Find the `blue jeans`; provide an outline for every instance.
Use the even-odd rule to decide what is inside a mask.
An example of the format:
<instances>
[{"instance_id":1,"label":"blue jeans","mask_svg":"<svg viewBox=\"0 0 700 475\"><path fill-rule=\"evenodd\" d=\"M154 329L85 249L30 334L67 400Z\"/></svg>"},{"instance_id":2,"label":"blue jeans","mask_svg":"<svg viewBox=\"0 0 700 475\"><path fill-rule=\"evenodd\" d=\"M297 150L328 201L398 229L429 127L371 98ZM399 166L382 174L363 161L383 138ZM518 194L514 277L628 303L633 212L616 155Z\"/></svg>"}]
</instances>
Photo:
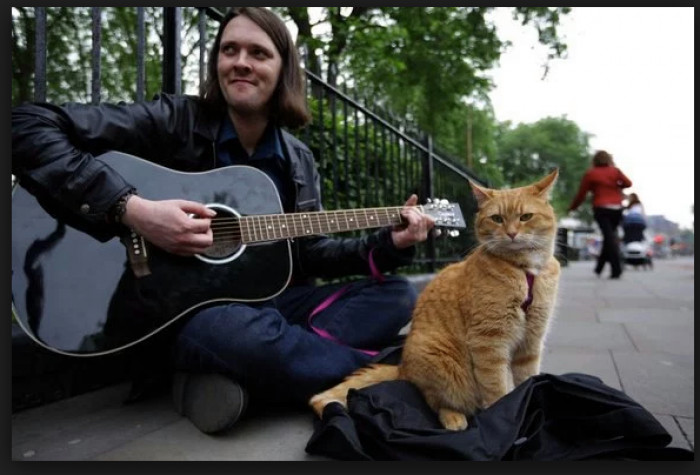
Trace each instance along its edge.
<instances>
[{"instance_id":1,"label":"blue jeans","mask_svg":"<svg viewBox=\"0 0 700 475\"><path fill-rule=\"evenodd\" d=\"M193 315L178 333L175 344L175 366L177 370L192 372L216 372L228 375L243 385L253 398L271 396L304 403L314 394L335 385L354 370L367 364L373 357L359 349L378 350L392 344L401 328L409 322L416 299L416 291L404 277L386 276L381 284L372 279L357 280L349 284L337 284L318 287L306 286L290 287L273 300L257 305L234 303L207 308ZM308 318L312 311L329 296L345 285L350 285L345 293L313 318L313 326L329 332L338 342L317 335L310 327Z\"/></svg>"}]
</instances>

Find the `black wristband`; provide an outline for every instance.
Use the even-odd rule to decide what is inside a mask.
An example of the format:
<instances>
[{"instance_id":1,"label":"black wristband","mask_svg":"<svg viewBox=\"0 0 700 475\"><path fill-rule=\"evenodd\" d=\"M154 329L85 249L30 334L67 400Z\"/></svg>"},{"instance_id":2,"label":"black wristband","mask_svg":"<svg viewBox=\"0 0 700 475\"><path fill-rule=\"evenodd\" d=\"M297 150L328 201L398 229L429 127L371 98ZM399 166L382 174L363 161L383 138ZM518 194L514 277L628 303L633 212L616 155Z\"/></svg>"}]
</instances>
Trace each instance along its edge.
<instances>
[{"instance_id":1,"label":"black wristband","mask_svg":"<svg viewBox=\"0 0 700 475\"><path fill-rule=\"evenodd\" d=\"M132 189L120 197L118 201L112 207L110 215L113 223L121 224L121 220L126 211L126 206L129 200L132 196L137 195L136 189Z\"/></svg>"}]
</instances>

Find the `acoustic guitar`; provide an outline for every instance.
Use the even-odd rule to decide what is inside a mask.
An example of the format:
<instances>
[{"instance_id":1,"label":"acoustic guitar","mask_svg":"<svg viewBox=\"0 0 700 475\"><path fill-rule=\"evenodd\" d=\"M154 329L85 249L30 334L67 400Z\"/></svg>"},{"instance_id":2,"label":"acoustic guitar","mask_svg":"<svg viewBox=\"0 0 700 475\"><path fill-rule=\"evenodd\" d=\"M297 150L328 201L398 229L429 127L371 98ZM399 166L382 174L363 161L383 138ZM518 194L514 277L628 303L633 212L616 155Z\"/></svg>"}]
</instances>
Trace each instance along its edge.
<instances>
[{"instance_id":1,"label":"acoustic guitar","mask_svg":"<svg viewBox=\"0 0 700 475\"><path fill-rule=\"evenodd\" d=\"M139 189L139 195L155 200L179 198L204 203L218 213L211 224L215 242L204 254L186 257L170 254L132 234L102 242L54 218L43 209L35 197L20 186L13 186L12 207L12 312L23 331L44 348L69 356L96 356L116 352L143 341L194 310L213 304L229 302L258 302L273 298L287 288L292 274L291 239L309 236L402 224L401 207L374 208L315 212L284 213L275 185L266 174L252 167L232 166L199 173L178 172L124 153L110 152L95 158L106 163ZM441 199L418 207L435 220L436 226L455 229L466 227L459 206Z\"/></svg>"}]
</instances>

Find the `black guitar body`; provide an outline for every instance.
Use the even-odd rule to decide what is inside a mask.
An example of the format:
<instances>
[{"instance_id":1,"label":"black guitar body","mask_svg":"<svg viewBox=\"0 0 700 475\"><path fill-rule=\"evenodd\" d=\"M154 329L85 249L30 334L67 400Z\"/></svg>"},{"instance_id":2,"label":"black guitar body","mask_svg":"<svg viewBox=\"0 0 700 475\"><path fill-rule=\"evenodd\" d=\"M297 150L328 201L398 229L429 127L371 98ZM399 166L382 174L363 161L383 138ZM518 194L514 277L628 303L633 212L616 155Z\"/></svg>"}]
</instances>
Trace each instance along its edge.
<instances>
[{"instance_id":1,"label":"black guitar body","mask_svg":"<svg viewBox=\"0 0 700 475\"><path fill-rule=\"evenodd\" d=\"M54 351L77 356L92 356L114 352L140 342L194 310L218 303L233 301L260 301L272 298L285 288L291 277L291 248L288 240L260 243L241 247L231 261L217 256L212 262L194 257L180 257L165 253L154 246L146 246L149 275L136 278L129 264L125 245L117 238L103 243L52 218L27 191L17 186L12 193L12 284L13 312L23 330L40 344ZM98 157L137 187L140 195L153 200L182 199L211 204L220 216L230 209L243 216L277 214L284 212L274 185L265 174L254 168L235 166L199 173L184 173L171 170L129 155L114 152Z\"/></svg>"}]
</instances>

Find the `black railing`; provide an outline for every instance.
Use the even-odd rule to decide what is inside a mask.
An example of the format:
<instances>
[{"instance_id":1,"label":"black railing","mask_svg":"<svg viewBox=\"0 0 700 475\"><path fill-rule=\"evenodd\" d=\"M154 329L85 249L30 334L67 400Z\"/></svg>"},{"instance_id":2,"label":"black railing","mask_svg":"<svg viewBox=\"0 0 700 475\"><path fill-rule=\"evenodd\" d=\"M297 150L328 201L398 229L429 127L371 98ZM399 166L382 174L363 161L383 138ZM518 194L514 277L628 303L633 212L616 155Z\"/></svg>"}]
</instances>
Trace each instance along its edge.
<instances>
[{"instance_id":1,"label":"black railing","mask_svg":"<svg viewBox=\"0 0 700 475\"><path fill-rule=\"evenodd\" d=\"M309 105L313 113L313 123L297 133L314 151L323 181L322 188L325 209L344 209L366 207L400 206L412 192L418 194L421 202L437 198L459 204L468 227L452 238L430 238L426 246L421 246L412 271L431 272L446 263L458 260L474 245L472 225L475 204L467 179L485 183L457 161L435 152L431 138L386 112L378 113L368 106L366 99L359 100L345 89L341 90L326 83L319 77L307 71L307 86ZM223 9L212 7L163 7L163 22L162 91L181 94L183 69L181 61L182 8L198 8L199 84L204 82L206 65L207 21L221 21ZM34 101L50 100L46 72L47 45L46 7L35 7L35 48ZM91 101L98 104L101 100L101 7L92 7L92 68ZM135 7L137 11L136 92L133 100L142 101L145 97L146 32L144 15L145 7Z\"/></svg>"}]
</instances>

